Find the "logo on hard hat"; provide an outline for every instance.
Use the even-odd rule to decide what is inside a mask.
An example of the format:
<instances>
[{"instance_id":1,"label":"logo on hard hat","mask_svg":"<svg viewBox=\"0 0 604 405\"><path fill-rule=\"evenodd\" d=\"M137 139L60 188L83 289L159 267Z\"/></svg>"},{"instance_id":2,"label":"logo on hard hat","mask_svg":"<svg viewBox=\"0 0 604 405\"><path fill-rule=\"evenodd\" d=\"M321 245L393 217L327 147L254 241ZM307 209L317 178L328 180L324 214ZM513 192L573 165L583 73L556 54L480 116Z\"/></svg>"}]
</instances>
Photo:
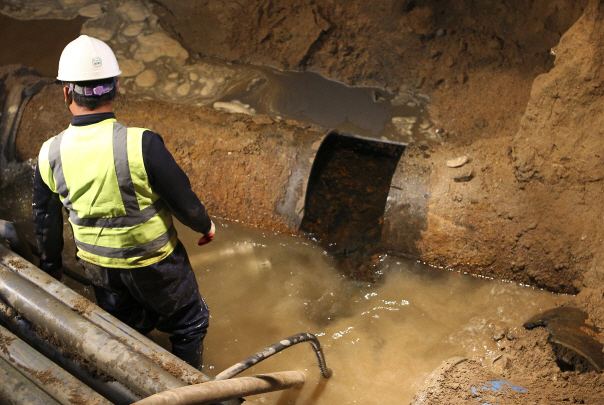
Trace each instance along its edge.
<instances>
[{"instance_id":1,"label":"logo on hard hat","mask_svg":"<svg viewBox=\"0 0 604 405\"><path fill-rule=\"evenodd\" d=\"M92 60L92 65L95 67L100 67L102 65L102 61L100 57L94 57Z\"/></svg>"}]
</instances>

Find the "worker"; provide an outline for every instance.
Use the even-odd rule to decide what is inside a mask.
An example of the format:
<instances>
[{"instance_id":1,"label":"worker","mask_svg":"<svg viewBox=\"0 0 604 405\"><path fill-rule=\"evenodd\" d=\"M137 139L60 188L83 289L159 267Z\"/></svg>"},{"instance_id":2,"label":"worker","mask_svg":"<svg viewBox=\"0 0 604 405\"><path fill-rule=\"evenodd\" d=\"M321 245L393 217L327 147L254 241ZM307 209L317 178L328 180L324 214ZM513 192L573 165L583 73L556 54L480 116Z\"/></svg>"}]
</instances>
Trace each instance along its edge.
<instances>
[{"instance_id":1,"label":"worker","mask_svg":"<svg viewBox=\"0 0 604 405\"><path fill-rule=\"evenodd\" d=\"M109 46L96 38L82 35L66 46L59 60L58 78L63 84L63 98L73 117L69 128L45 142L40 151L34 178L33 201L33 218L40 257L40 268L60 280L62 276L63 223L62 206L66 209L77 250L76 258L93 283L97 302L100 307L143 334L147 334L154 329L170 334L173 354L197 368L201 365L202 344L208 328L209 310L199 292L198 285L185 249L179 240L173 222L172 215L191 229L202 234L199 244L212 240L215 228L203 205L193 191L188 178L166 148L160 135L143 128L126 127L117 121L111 107L120 87L117 77L121 73L116 57Z\"/></svg>"}]
</instances>

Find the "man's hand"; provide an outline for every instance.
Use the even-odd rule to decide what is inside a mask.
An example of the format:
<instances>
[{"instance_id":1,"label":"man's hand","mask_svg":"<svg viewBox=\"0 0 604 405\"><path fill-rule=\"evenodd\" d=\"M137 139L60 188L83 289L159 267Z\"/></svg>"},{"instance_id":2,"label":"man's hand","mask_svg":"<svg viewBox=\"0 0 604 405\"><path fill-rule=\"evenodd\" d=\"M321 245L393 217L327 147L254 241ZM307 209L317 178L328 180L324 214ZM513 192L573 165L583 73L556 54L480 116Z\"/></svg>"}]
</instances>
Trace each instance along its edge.
<instances>
[{"instance_id":1,"label":"man's hand","mask_svg":"<svg viewBox=\"0 0 604 405\"><path fill-rule=\"evenodd\" d=\"M200 246L204 245L212 241L213 240L213 236L215 232L215 226L213 222L212 223L210 231L205 234L199 239L198 244Z\"/></svg>"}]
</instances>

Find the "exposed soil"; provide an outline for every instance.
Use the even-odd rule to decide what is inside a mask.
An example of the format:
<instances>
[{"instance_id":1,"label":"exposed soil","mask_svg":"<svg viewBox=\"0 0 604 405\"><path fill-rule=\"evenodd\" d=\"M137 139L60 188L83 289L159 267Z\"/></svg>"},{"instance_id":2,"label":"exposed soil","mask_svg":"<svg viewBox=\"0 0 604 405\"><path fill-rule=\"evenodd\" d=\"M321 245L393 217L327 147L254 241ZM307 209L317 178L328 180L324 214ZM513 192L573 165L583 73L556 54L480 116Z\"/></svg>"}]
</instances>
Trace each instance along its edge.
<instances>
[{"instance_id":1,"label":"exposed soil","mask_svg":"<svg viewBox=\"0 0 604 405\"><path fill-rule=\"evenodd\" d=\"M55 57L62 51L63 46L77 36L85 19L81 17L62 21L62 30L58 32L54 29L56 25L55 21L41 20L19 21L20 29L14 30L14 20L0 14L0 37L7 46L17 44L11 52L1 52L0 57L0 66L12 64L20 64L35 68L38 73L47 77L55 77L58 62ZM22 36L23 32L28 33L27 37ZM37 52L30 52L35 48ZM54 33L49 36L49 32Z\"/></svg>"},{"instance_id":2,"label":"exposed soil","mask_svg":"<svg viewBox=\"0 0 604 405\"><path fill-rule=\"evenodd\" d=\"M302 1L207 0L195 2L164 0L153 2L161 24L195 56L217 56L228 60L317 72L348 84L378 86L392 91L413 90L431 97L431 115L446 136L443 144L409 146L393 182L409 195L417 191L417 199L389 208L396 214L408 214L408 235L386 232L386 243L404 238L404 243L392 243L392 251L436 265L523 282L577 295L569 298L569 304L587 311L594 325L604 328L603 204L604 190L603 94L604 90L604 6L599 0L507 1L490 0L445 2L434 0L338 1ZM304 186L290 186L292 177L308 177L316 143L325 135L315 128L301 128L294 122L275 121L264 116L248 117L188 106L171 106L123 97L116 104L117 117L127 125L147 126L161 134L213 215L292 233L301 219L287 215L304 195ZM502 404L559 403L602 403L604 378L580 358L551 343L544 329L505 331L494 337L502 343L502 357L487 368L473 360L453 361L436 371L414 403L498 403ZM58 88L50 85L31 101L37 106L26 110L17 145L18 156L24 159L35 156L42 141L63 129L70 115L56 99ZM480 385L504 378L527 392L506 388L505 393ZM444 163L463 154L471 159L463 168L452 169ZM404 189L412 177L423 191ZM472 171L467 181L455 181L462 170Z\"/></svg>"}]
</instances>

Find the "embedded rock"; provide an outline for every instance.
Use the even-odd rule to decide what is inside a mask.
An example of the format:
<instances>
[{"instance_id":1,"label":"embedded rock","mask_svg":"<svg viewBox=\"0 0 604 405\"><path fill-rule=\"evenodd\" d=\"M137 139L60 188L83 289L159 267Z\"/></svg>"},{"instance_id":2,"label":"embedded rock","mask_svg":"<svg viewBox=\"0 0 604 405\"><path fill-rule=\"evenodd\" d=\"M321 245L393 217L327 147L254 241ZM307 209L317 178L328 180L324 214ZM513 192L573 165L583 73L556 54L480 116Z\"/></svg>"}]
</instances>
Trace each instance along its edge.
<instances>
[{"instance_id":1,"label":"embedded rock","mask_svg":"<svg viewBox=\"0 0 604 405\"><path fill-rule=\"evenodd\" d=\"M146 18L151 14L141 3L130 1L132 2L127 2L118 7L117 11L126 15L129 20L135 22L144 20Z\"/></svg>"},{"instance_id":2,"label":"embedded rock","mask_svg":"<svg viewBox=\"0 0 604 405\"><path fill-rule=\"evenodd\" d=\"M469 162L469 158L467 155L463 155L454 159L448 160L446 163L447 166L451 168L456 168L460 167L464 165Z\"/></svg>"},{"instance_id":3,"label":"embedded rock","mask_svg":"<svg viewBox=\"0 0 604 405\"><path fill-rule=\"evenodd\" d=\"M189 55L187 51L176 41L167 36L166 33L158 32L150 35L139 35L137 39L139 46L134 55L134 59L140 60L144 62L151 62L165 56L173 58L182 65Z\"/></svg>"},{"instance_id":4,"label":"embedded rock","mask_svg":"<svg viewBox=\"0 0 604 405\"><path fill-rule=\"evenodd\" d=\"M129 59L125 59L123 60L119 60L119 65L122 72L121 77L130 77L135 76L142 72L145 68L145 64L137 60Z\"/></svg>"},{"instance_id":5,"label":"embedded rock","mask_svg":"<svg viewBox=\"0 0 604 405\"><path fill-rule=\"evenodd\" d=\"M157 79L157 75L155 71L153 70L145 70L136 77L135 81L138 86L143 87L150 87L154 85L156 83Z\"/></svg>"}]
</instances>

